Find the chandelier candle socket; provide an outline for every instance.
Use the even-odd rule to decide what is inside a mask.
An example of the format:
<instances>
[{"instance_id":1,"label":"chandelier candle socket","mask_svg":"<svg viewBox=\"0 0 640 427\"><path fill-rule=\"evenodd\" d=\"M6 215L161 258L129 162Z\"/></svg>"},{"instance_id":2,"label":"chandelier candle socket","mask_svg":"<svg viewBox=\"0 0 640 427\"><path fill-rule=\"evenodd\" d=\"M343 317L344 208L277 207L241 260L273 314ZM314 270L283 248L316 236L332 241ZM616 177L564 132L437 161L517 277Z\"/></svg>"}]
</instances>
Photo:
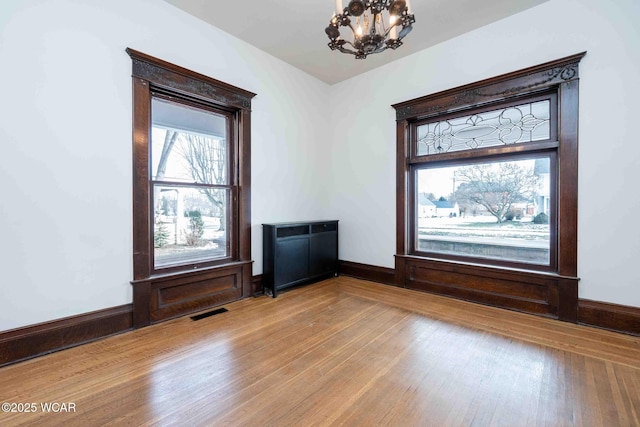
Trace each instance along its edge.
<instances>
[{"instance_id":1,"label":"chandelier candle socket","mask_svg":"<svg viewBox=\"0 0 640 427\"><path fill-rule=\"evenodd\" d=\"M389 48L395 49L402 45L402 40L412 29L415 19L408 0L351 0L345 9L342 0L335 0L336 11L330 21L329 25L325 31L330 40L328 46L333 50L339 50L340 52L354 55L356 59L364 59L371 54L379 53ZM349 40L341 37L340 27L348 27L350 31L345 30L349 35Z\"/></svg>"}]
</instances>

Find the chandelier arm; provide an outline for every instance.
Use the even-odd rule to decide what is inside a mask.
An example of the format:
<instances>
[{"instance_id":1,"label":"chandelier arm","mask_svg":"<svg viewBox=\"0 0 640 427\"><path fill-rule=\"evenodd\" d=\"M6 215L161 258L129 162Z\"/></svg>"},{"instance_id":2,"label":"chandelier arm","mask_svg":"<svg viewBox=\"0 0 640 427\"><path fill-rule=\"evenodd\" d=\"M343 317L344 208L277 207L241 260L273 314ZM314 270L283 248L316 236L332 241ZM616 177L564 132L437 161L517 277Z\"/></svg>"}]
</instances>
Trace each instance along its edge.
<instances>
[{"instance_id":1,"label":"chandelier arm","mask_svg":"<svg viewBox=\"0 0 640 427\"><path fill-rule=\"evenodd\" d=\"M355 44L347 40L341 39L345 41L345 44L347 44L353 47L353 49L356 49L357 50L356 46L354 45Z\"/></svg>"},{"instance_id":2,"label":"chandelier arm","mask_svg":"<svg viewBox=\"0 0 640 427\"><path fill-rule=\"evenodd\" d=\"M348 53L353 55L357 55L358 53L355 51L351 49L345 48L344 45L339 47L338 46L338 50L343 53ZM349 44L351 44L350 42Z\"/></svg>"},{"instance_id":3,"label":"chandelier arm","mask_svg":"<svg viewBox=\"0 0 640 427\"><path fill-rule=\"evenodd\" d=\"M343 53L351 54L352 55L357 56L357 52L347 49L344 48L338 49Z\"/></svg>"}]
</instances>

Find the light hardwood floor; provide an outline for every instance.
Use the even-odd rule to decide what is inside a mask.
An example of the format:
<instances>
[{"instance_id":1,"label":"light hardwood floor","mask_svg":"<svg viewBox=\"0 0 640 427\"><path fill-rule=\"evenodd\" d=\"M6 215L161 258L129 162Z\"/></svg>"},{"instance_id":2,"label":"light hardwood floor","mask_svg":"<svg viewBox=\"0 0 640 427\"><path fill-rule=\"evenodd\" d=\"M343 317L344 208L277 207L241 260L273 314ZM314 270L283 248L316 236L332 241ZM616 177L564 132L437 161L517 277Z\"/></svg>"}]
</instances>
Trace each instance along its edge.
<instances>
[{"instance_id":1,"label":"light hardwood floor","mask_svg":"<svg viewBox=\"0 0 640 427\"><path fill-rule=\"evenodd\" d=\"M633 337L344 277L340 277L285 292L275 299L264 296L226 304L227 312L193 322L189 316L0 369L0 402L37 403L36 413L0 413L0 426L27 425L150 425L295 426L328 425L364 426L379 425L402 426L640 426L640 338ZM43 413L41 403L73 402L75 413Z\"/></svg>"}]
</instances>

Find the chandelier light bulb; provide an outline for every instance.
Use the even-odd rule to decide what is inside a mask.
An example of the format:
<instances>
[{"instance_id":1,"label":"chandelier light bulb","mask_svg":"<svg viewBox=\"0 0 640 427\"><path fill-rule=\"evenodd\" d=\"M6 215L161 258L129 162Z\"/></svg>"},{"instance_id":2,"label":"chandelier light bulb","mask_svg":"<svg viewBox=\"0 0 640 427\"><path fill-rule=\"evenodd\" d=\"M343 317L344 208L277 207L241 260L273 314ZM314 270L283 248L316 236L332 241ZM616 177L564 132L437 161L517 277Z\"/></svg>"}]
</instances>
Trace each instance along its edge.
<instances>
[{"instance_id":1,"label":"chandelier light bulb","mask_svg":"<svg viewBox=\"0 0 640 427\"><path fill-rule=\"evenodd\" d=\"M393 25L390 29L389 34L389 39L392 40L397 40L398 38L398 33L397 26Z\"/></svg>"}]
</instances>

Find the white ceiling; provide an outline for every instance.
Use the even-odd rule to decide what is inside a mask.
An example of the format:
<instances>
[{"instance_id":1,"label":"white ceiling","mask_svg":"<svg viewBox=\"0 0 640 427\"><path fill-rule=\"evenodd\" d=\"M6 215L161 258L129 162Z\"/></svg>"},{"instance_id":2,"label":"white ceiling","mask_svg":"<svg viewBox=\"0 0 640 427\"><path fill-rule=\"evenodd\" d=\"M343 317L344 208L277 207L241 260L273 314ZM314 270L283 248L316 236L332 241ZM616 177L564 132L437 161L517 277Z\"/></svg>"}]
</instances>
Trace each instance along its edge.
<instances>
[{"instance_id":1,"label":"white ceiling","mask_svg":"<svg viewBox=\"0 0 640 427\"><path fill-rule=\"evenodd\" d=\"M334 11L335 0L244 0L224 1L198 0L165 0L165 1L282 60L329 84L334 84L467 32L543 3L549 0L411 0L411 6L416 20L413 31L403 40L405 44L396 50L389 50L370 56L363 60L356 60L354 56L331 51L327 45L329 40L324 31ZM480 49L492 49L492 46L479 46ZM348 5L348 0L343 0L344 5Z\"/></svg>"}]
</instances>

